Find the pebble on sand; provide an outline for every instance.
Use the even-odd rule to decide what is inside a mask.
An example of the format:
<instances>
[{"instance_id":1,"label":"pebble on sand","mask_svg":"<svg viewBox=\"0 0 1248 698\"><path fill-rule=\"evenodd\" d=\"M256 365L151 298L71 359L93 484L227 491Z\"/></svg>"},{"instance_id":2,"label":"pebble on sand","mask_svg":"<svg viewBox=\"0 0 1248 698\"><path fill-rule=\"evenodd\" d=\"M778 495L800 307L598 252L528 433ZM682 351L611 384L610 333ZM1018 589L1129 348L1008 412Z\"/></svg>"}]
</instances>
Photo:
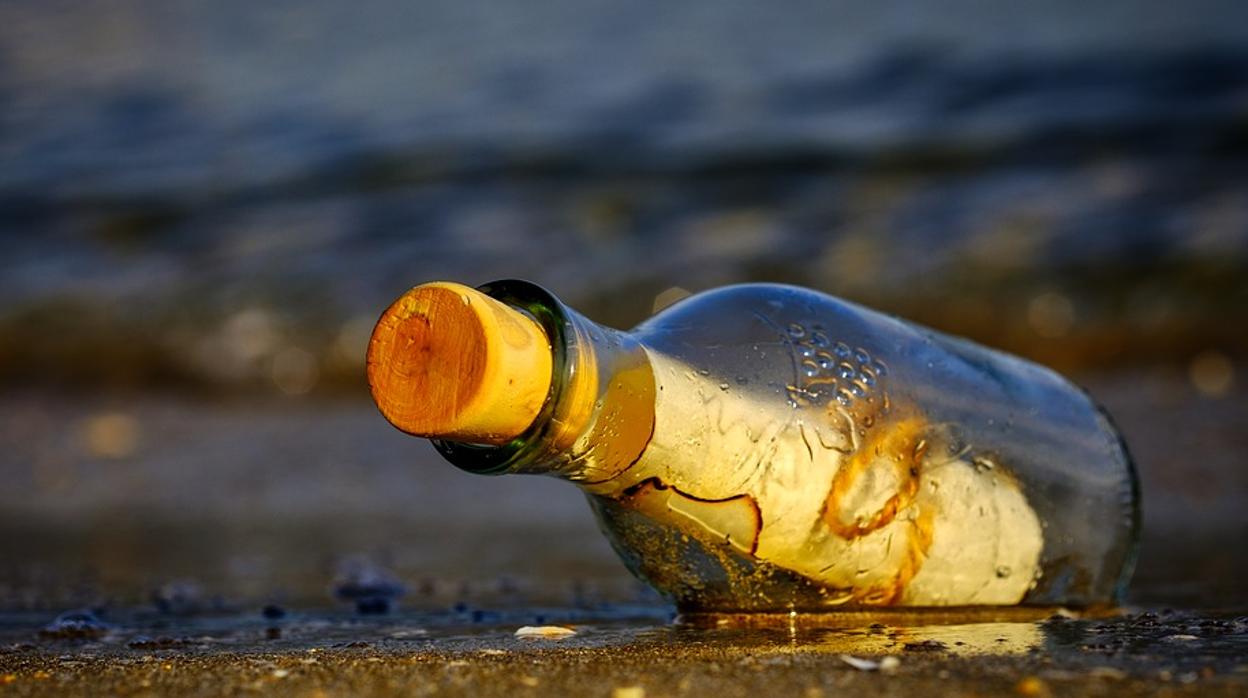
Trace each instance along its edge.
<instances>
[{"instance_id":1,"label":"pebble on sand","mask_svg":"<svg viewBox=\"0 0 1248 698\"><path fill-rule=\"evenodd\" d=\"M891 656L887 656L878 661L871 660L852 656L853 655L842 654L839 658L848 665L856 669L863 671L877 671L887 672L892 671L900 666L900 661L897 657Z\"/></svg>"}]
</instances>

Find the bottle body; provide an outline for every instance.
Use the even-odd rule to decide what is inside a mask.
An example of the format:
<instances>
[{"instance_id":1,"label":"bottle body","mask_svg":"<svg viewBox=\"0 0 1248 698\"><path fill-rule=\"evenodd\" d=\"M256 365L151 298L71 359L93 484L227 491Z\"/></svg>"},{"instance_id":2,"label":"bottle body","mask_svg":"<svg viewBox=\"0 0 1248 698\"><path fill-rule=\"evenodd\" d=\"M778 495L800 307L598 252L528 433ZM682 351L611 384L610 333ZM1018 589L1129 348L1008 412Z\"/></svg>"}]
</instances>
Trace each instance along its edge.
<instances>
[{"instance_id":1,"label":"bottle body","mask_svg":"<svg viewBox=\"0 0 1248 698\"><path fill-rule=\"evenodd\" d=\"M1133 565L1138 525L1138 488L1126 448L1106 416L1082 391L1047 369L808 290L762 283L730 287L688 297L625 334L596 326L532 285L510 282L482 289L535 315L550 331L558 373L545 409L527 433L502 449L442 442L439 447L454 463L479 472L540 472L564 477L584 488L606 534L629 568L685 610L726 611L826 610L857 606L1090 605L1116 602Z\"/></svg>"}]
</instances>

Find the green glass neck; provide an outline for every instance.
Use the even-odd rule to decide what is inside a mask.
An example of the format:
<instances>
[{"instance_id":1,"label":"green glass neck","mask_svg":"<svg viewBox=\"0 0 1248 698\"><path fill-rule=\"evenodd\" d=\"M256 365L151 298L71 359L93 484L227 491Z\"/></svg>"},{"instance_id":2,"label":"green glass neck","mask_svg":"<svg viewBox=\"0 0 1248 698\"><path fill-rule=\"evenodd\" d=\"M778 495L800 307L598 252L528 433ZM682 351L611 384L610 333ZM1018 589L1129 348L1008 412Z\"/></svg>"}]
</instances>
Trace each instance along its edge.
<instances>
[{"instance_id":1,"label":"green glass neck","mask_svg":"<svg viewBox=\"0 0 1248 698\"><path fill-rule=\"evenodd\" d=\"M654 425L654 380L644 348L629 334L595 324L561 303L553 294L534 284L518 280L504 280L481 285L479 290L532 316L540 324L549 339L552 353L552 379L549 393L537 417L524 433L505 445L493 446L434 440L435 447L451 463L468 472L490 475L510 473L547 474L588 485L610 479L636 461L650 440Z\"/></svg>"}]
</instances>

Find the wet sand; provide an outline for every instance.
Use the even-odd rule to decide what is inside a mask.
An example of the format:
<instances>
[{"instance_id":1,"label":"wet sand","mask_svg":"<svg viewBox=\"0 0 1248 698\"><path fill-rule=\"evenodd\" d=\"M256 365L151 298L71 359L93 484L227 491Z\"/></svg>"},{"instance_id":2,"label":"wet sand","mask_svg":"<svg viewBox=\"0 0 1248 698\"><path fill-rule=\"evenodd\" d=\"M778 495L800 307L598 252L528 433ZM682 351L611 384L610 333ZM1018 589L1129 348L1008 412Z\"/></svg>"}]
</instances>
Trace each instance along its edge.
<instances>
[{"instance_id":1,"label":"wet sand","mask_svg":"<svg viewBox=\"0 0 1248 698\"><path fill-rule=\"evenodd\" d=\"M1200 394L1182 372L1157 369L1085 376L1083 382L1116 415L1139 462L1145 492L1143 550L1127 608L1118 616L1077 619L1033 609L970 613L846 615L716 624L705 619L675 624L673 610L628 576L602 538L576 489L544 478L470 476L453 470L426 446L389 429L368 405L355 402L215 403L169 397L117 402L26 395L0 404L4 478L14 486L2 491L5 533L0 545L0 691L15 695L277 692L294 695L428 693L503 695L566 692L594 695L722 695L947 694L970 695L1244 695L1248 690L1248 595L1245 591L1244 473L1238 447L1247 404L1242 386L1220 400ZM544 625L571 626L577 633L563 640L515 638L517 628ZM857 669L841 655L873 662L895 656L897 666ZM55 618L77 608L89 615Z\"/></svg>"},{"instance_id":2,"label":"wet sand","mask_svg":"<svg viewBox=\"0 0 1248 698\"><path fill-rule=\"evenodd\" d=\"M537 695L560 694L628 696L689 695L933 695L1243 695L1248 688L1248 617L1170 612L1140 612L1083 621L1057 614L1045 620L985 620L983 615L928 618L906 614L852 615L759 628L669 624L649 613L631 619L626 609L574 614L558 619L577 634L561 640L517 639L513 630L532 618L516 613L483 625L468 623L464 613L409 614L370 620L332 614L301 614L279 621L232 616L186 620L131 619L95 639L26 639L0 649L0 689L11 695L185 694L206 695L259 691L295 695ZM28 636L30 619L5 618L5 639Z\"/></svg>"}]
</instances>

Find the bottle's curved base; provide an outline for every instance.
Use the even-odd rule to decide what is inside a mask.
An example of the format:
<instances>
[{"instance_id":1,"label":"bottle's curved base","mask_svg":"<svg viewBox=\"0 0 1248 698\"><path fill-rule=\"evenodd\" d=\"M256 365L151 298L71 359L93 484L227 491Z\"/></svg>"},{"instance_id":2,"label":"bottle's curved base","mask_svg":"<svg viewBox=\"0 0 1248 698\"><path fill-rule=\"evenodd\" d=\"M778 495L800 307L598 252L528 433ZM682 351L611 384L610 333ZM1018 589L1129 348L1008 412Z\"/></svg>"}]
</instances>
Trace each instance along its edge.
<instances>
[{"instance_id":1,"label":"bottle's curved base","mask_svg":"<svg viewBox=\"0 0 1248 698\"><path fill-rule=\"evenodd\" d=\"M906 605L898 603L880 603L871 590L831 588L798 573L745 554L730 544L706 539L696 531L675 529L661 524L615 499L592 495L588 498L603 532L630 572L659 591L686 618L732 619L746 615L757 616L762 624L774 619L782 625L795 613L817 623L852 617L858 622L873 615L924 614L929 620L945 616L964 618L1015 613L1034 621L1049 616L1061 609L1078 609L1082 613L1112 612L1118 602L1115 589L1098 594L1078 587L1069 575L1061 582L1032 590L1016 605L967 605L956 601L947 605Z\"/></svg>"},{"instance_id":2,"label":"bottle's curved base","mask_svg":"<svg viewBox=\"0 0 1248 698\"><path fill-rule=\"evenodd\" d=\"M1138 468L1122 433L1112 416L1103 406L1093 400L1089 395L1100 417L1105 423L1108 433L1113 434L1122 459L1125 471L1125 481L1120 493L1120 504L1123 510L1124 525L1128 528L1128 532L1113 595L1115 603L1123 603L1131 580L1135 571L1140 550L1142 525L1142 495Z\"/></svg>"}]
</instances>

